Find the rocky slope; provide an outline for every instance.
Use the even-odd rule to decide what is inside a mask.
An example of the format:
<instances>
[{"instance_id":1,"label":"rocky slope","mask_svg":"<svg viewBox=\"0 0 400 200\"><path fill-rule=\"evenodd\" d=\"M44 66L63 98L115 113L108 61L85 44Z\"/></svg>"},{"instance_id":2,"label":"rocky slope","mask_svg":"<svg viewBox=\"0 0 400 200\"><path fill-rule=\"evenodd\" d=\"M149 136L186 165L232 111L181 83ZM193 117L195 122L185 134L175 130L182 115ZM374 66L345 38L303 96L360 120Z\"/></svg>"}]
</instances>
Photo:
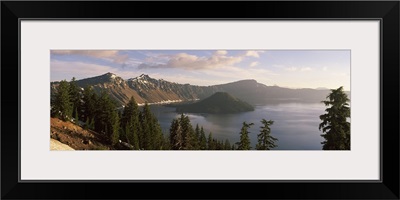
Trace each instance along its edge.
<instances>
[{"instance_id":1,"label":"rocky slope","mask_svg":"<svg viewBox=\"0 0 400 200\"><path fill-rule=\"evenodd\" d=\"M62 143L59 141L51 138L50 141L50 150L65 151L69 151L74 150L74 149L67 145Z\"/></svg>"}]
</instances>

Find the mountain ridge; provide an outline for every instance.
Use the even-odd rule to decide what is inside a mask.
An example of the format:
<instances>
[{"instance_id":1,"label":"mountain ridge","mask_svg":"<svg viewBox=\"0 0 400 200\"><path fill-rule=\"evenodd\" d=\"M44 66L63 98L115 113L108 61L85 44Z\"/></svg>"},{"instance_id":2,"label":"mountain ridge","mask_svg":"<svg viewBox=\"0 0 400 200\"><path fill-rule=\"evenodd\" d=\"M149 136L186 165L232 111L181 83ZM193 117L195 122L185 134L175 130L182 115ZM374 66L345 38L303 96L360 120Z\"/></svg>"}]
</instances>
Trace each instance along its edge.
<instances>
[{"instance_id":1,"label":"mountain ridge","mask_svg":"<svg viewBox=\"0 0 400 200\"><path fill-rule=\"evenodd\" d=\"M301 89L293 89L276 86L270 86L260 83L253 79L240 80L228 83L208 86L202 86L172 82L162 79L156 79L144 74L133 78L125 79L109 72L102 75L76 80L76 84L82 88L89 86L93 88L97 93L105 89L120 105L125 105L133 95L137 103L142 104L146 102L150 103L169 102L182 102L205 99L217 92L226 92L233 96L253 105L269 103L290 102L321 102L329 94L330 90L312 89L305 88ZM51 94L56 91L59 82L50 82Z\"/></svg>"}]
</instances>

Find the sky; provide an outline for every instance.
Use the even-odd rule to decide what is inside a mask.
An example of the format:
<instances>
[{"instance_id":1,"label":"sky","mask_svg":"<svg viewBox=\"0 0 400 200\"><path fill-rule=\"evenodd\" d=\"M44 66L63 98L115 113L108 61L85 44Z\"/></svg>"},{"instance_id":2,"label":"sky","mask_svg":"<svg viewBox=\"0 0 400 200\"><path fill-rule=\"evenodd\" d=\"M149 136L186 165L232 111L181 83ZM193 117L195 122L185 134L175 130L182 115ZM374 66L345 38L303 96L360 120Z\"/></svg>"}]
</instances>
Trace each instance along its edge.
<instances>
[{"instance_id":1,"label":"sky","mask_svg":"<svg viewBox=\"0 0 400 200\"><path fill-rule=\"evenodd\" d=\"M345 90L350 90L350 50L51 50L50 63L50 81L71 80L74 76L77 80L104 74L110 72L125 79L133 78L145 73L150 77L183 84L189 84L205 86L225 83L248 79L253 79L260 83L270 86L274 85L291 88L326 88L333 89L343 86Z\"/></svg>"}]
</instances>

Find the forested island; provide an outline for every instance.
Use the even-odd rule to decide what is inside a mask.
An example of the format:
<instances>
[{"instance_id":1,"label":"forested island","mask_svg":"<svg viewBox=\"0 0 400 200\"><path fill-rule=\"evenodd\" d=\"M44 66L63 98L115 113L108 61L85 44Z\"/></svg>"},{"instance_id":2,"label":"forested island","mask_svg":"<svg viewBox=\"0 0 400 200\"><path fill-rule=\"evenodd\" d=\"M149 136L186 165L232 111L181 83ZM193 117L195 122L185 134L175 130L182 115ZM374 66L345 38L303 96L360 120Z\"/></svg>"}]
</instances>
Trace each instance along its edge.
<instances>
[{"instance_id":1,"label":"forested island","mask_svg":"<svg viewBox=\"0 0 400 200\"><path fill-rule=\"evenodd\" d=\"M217 92L205 99L198 102L193 103L189 104L182 104L175 106L177 107L176 112L202 113L208 113L223 114L243 112L253 111L254 107L246 102L243 101L232 96L226 92Z\"/></svg>"}]
</instances>

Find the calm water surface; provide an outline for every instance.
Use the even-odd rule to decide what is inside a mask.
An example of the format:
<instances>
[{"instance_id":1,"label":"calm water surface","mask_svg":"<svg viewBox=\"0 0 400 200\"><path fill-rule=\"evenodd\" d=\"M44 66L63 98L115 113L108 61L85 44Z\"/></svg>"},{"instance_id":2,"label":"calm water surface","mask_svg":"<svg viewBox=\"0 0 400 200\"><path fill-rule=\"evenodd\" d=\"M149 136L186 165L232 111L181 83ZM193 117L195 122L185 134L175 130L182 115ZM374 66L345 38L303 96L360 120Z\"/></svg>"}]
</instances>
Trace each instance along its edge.
<instances>
[{"instance_id":1,"label":"calm water surface","mask_svg":"<svg viewBox=\"0 0 400 200\"><path fill-rule=\"evenodd\" d=\"M287 103L283 104L275 104L260 106L255 106L255 111L235 114L200 114L186 113L189 117L193 127L198 124L204 128L207 137L210 131L216 139L222 140L229 139L231 145L240 140L240 130L244 121L251 122L255 124L249 129L250 133L251 144L254 150L261 124L261 119L272 120L275 122L271 127L271 135L279 139L278 146L275 150L321 150L323 138L319 135L323 134L318 128L320 121L319 116L325 112L325 106L320 103L311 104L301 103ZM174 118L178 118L180 114L175 112L175 108L158 105L152 105L151 109L158 119L164 133L168 133L171 123Z\"/></svg>"}]
</instances>

